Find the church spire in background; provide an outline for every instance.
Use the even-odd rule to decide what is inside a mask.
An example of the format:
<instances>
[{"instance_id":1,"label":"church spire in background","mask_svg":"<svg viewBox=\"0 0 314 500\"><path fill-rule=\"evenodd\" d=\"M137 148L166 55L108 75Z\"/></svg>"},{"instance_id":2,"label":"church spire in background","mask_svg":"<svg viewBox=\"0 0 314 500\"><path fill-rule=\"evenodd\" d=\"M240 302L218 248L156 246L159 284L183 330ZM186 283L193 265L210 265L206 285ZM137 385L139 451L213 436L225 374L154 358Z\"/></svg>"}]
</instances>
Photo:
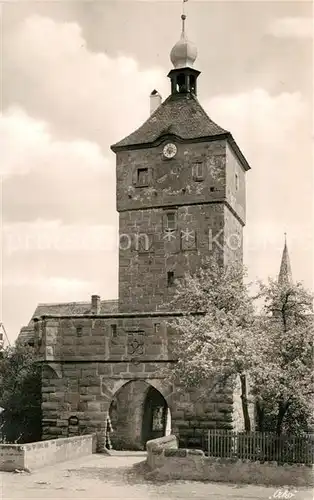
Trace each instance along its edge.
<instances>
[{"instance_id":1,"label":"church spire in background","mask_svg":"<svg viewBox=\"0 0 314 500\"><path fill-rule=\"evenodd\" d=\"M290 260L287 245L286 233L283 235L285 236L285 240L283 252L281 261L280 270L278 278L278 283L281 285L288 285L292 284L293 280L292 279L292 274Z\"/></svg>"}]
</instances>

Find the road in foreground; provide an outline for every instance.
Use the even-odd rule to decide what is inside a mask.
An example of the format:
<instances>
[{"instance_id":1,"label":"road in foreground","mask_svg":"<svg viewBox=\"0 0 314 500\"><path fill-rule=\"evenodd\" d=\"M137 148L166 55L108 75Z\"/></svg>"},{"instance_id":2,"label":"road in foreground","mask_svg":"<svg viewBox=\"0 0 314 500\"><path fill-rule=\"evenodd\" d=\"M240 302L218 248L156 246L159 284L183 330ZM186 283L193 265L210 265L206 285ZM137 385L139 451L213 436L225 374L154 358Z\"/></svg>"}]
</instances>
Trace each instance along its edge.
<instances>
[{"instance_id":1,"label":"road in foreground","mask_svg":"<svg viewBox=\"0 0 314 500\"><path fill-rule=\"evenodd\" d=\"M73 499L138 500L181 500L190 499L197 500L224 500L228 499L239 500L267 500L271 498L281 498L295 500L313 500L313 490L280 488L257 486L236 485L221 483L203 483L187 481L177 481L161 483L144 480L142 476L132 467L146 459L143 453L117 454L113 456L95 455L44 468L32 473L8 473L0 472L0 496L3 500L18 499Z\"/></svg>"}]
</instances>

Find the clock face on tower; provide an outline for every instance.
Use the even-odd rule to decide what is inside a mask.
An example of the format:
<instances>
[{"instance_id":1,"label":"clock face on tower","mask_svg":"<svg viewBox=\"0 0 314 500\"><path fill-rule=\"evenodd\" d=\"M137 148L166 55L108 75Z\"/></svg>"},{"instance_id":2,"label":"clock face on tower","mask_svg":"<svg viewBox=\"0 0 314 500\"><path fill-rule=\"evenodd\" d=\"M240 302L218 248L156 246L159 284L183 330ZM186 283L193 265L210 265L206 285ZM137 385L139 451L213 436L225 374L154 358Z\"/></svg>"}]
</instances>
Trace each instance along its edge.
<instances>
[{"instance_id":1,"label":"clock face on tower","mask_svg":"<svg viewBox=\"0 0 314 500\"><path fill-rule=\"evenodd\" d=\"M165 145L163 149L163 155L168 159L172 158L176 155L177 151L177 149L176 145L172 143L169 143Z\"/></svg>"}]
</instances>

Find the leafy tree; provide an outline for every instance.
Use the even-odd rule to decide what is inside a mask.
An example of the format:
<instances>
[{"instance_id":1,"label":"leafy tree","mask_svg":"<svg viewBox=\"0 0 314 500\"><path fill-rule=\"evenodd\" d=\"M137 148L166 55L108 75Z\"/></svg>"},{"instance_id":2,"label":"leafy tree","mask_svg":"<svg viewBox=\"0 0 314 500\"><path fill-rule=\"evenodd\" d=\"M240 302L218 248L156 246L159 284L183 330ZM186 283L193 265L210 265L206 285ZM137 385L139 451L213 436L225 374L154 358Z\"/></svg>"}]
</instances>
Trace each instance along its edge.
<instances>
[{"instance_id":1,"label":"leafy tree","mask_svg":"<svg viewBox=\"0 0 314 500\"><path fill-rule=\"evenodd\" d=\"M307 429L307 416L311 414L313 399L313 352L312 348L313 330L313 318L312 311L313 297L301 284L281 283L270 279L267 285L261 283L258 298L262 298L264 302L263 310L256 323L256 337L261 339L259 344L260 356L258 360L259 370L255 369L252 373L254 381L254 392L256 399L257 418L259 430L276 430L278 436L284 430L288 432L296 432Z\"/></svg>"},{"instance_id":2,"label":"leafy tree","mask_svg":"<svg viewBox=\"0 0 314 500\"><path fill-rule=\"evenodd\" d=\"M211 383L209 391L232 383L238 375L241 382L241 395L243 416L246 431L251 430L251 425L248 407L248 400L247 375L254 364L256 349L252 332L254 320L253 307L248 291L248 286L244 283L245 271L241 265L232 265L222 268L212 259L208 259L203 264L202 268L194 275L186 274L183 280L177 284L177 289L172 305L174 309L184 311L184 315L170 323L176 332L173 342L173 354L177 360L168 373L168 377L172 380L178 380L186 387L191 388L208 387Z\"/></svg>"},{"instance_id":3,"label":"leafy tree","mask_svg":"<svg viewBox=\"0 0 314 500\"><path fill-rule=\"evenodd\" d=\"M0 361L0 405L4 410L1 415L1 435L2 441L14 443L15 442L29 442L41 439L41 369L40 365L36 363L36 358L34 348L17 344L16 346L7 348L2 351Z\"/></svg>"},{"instance_id":4,"label":"leafy tree","mask_svg":"<svg viewBox=\"0 0 314 500\"><path fill-rule=\"evenodd\" d=\"M255 298L263 301L264 305L260 315L254 314L254 300L250 297L249 288L244 282L245 272L241 266L232 264L225 268L219 267L215 261L209 259L195 275L187 274L178 285L172 307L185 313L171 323L177 333L173 338L173 354L177 361L168 371L168 377L173 381L180 381L185 388L199 388L203 386L213 390L218 386L225 386L232 383L238 375L241 382L241 398L245 430L249 431L251 427L248 405L248 376L250 376L251 393L256 403L257 422L259 431L274 430L279 434L284 432L299 433L308 430L309 417L313 404L313 361L312 341L313 333L312 296L299 284L293 285L288 283L282 284L270 280L266 285L259 283L259 292Z\"/></svg>"}]
</instances>

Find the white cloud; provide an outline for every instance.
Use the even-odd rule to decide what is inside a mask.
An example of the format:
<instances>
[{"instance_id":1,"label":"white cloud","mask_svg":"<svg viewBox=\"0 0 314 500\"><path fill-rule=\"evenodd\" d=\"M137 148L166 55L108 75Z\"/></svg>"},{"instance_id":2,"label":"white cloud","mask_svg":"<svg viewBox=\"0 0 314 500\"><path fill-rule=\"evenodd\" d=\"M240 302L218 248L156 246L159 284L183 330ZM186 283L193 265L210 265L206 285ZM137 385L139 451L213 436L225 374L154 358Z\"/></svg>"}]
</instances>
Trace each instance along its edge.
<instances>
[{"instance_id":1,"label":"white cloud","mask_svg":"<svg viewBox=\"0 0 314 500\"><path fill-rule=\"evenodd\" d=\"M110 143L120 139L142 123L149 116L149 94L156 87L161 91L168 89L168 83L163 69L157 68L141 69L135 60L122 54L117 57L110 57L103 53L95 53L88 49L80 27L75 23L59 23L51 19L35 15L28 18L20 24L7 40L6 63L9 67L14 68L14 81L23 82L23 89L19 88L16 94L20 93L32 108L46 116L62 130L80 137L97 139L104 148L108 148Z\"/></svg>"},{"instance_id":2,"label":"white cloud","mask_svg":"<svg viewBox=\"0 0 314 500\"><path fill-rule=\"evenodd\" d=\"M313 184L311 135L312 131L311 120L311 108L299 92L271 95L262 89L256 89L250 92L218 96L205 103L205 108L212 118L226 129L231 131L237 143L247 158L252 168L247 174L247 217L245 261L253 275L265 279L269 275L275 276L278 272L284 231L288 233L293 259L295 278L307 280L307 286L311 286L311 276L308 272L312 265L313 249L312 227L313 223Z\"/></svg>"},{"instance_id":3,"label":"white cloud","mask_svg":"<svg viewBox=\"0 0 314 500\"><path fill-rule=\"evenodd\" d=\"M238 143L250 160L260 162L265 155L268 159L280 156L282 159L290 155L293 149L295 155L300 152L298 143L298 150L294 150L294 142L309 140L311 132L311 117L308 104L299 92L291 93L286 92L276 95L271 95L263 89L255 89L251 91L232 95L219 95L213 98L205 104L205 108L213 119L226 129L231 131Z\"/></svg>"},{"instance_id":4,"label":"white cloud","mask_svg":"<svg viewBox=\"0 0 314 500\"><path fill-rule=\"evenodd\" d=\"M48 124L43 121L36 120L26 114L22 109L16 107L6 110L0 117L0 140L1 156L0 175L4 176L21 175L34 171L52 171L57 175L65 169L71 176L75 172L87 170L97 172L104 172L108 171L109 161L103 155L98 144L88 141L81 140L59 141L52 137Z\"/></svg>"},{"instance_id":5,"label":"white cloud","mask_svg":"<svg viewBox=\"0 0 314 500\"><path fill-rule=\"evenodd\" d=\"M3 281L3 286L9 286L33 288L39 290L45 290L49 289L49 293L54 295L57 293L60 298L65 294L68 298L70 292L77 292L82 294L82 291L88 290L91 284L90 282L76 279L68 279L63 277L57 276L46 278L48 277L42 276L33 276L31 280L26 276L22 276L16 273L12 273L9 280L8 278Z\"/></svg>"},{"instance_id":6,"label":"white cloud","mask_svg":"<svg viewBox=\"0 0 314 500\"><path fill-rule=\"evenodd\" d=\"M268 28L268 33L276 37L281 38L313 38L313 21L311 18L303 17L285 17L283 18L279 18L272 21Z\"/></svg>"},{"instance_id":7,"label":"white cloud","mask_svg":"<svg viewBox=\"0 0 314 500\"><path fill-rule=\"evenodd\" d=\"M58 140L54 136L50 126L42 120L34 119L20 108L15 107L6 110L0 118L0 147L1 151L0 174L4 179L3 188L3 202L2 206L5 219L10 220L33 220L39 218L50 219L61 218L71 223L80 220L87 219L95 224L100 222L110 224L115 222L116 216L114 211L115 195L115 168L113 155L105 156L97 142L81 139Z\"/></svg>"}]
</instances>

